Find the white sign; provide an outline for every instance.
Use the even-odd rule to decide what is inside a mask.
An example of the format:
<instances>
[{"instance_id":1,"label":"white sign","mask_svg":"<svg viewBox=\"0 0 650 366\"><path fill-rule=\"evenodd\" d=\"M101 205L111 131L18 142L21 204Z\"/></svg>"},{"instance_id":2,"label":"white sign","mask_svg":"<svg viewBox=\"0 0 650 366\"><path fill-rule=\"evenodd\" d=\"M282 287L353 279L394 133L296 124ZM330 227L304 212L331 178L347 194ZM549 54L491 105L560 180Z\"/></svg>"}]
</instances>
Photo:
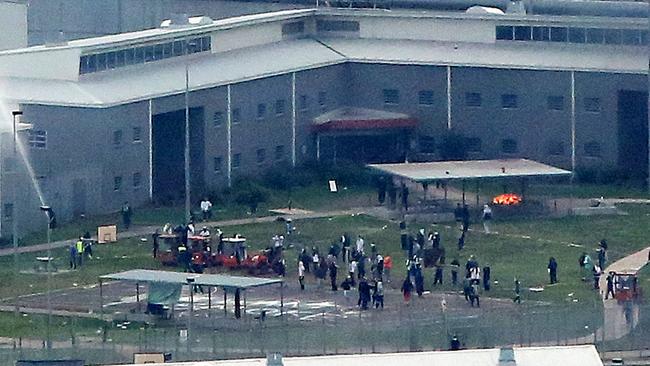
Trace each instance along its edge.
<instances>
[{"instance_id":1,"label":"white sign","mask_svg":"<svg viewBox=\"0 0 650 366\"><path fill-rule=\"evenodd\" d=\"M337 188L336 181L334 180L329 180L329 188L330 192L337 192Z\"/></svg>"}]
</instances>

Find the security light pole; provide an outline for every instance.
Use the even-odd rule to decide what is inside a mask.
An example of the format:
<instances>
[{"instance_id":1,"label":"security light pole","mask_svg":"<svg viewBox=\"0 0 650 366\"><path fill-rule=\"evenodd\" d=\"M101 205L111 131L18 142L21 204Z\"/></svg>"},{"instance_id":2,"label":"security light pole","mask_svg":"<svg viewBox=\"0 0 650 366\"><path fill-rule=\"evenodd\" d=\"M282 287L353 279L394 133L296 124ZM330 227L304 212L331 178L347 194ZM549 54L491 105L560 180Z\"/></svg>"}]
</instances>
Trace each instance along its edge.
<instances>
[{"instance_id":1,"label":"security light pole","mask_svg":"<svg viewBox=\"0 0 650 366\"><path fill-rule=\"evenodd\" d=\"M46 262L47 280L47 312L48 316L47 321L46 336L48 353L52 346L51 339L52 310L51 301L51 271L52 273L51 262L52 259L51 254L51 233L52 227L54 220L54 214L50 206L43 205L39 208L46 214L47 220L47 258Z\"/></svg>"},{"instance_id":2,"label":"security light pole","mask_svg":"<svg viewBox=\"0 0 650 366\"><path fill-rule=\"evenodd\" d=\"M189 104L189 60L186 58L185 66L185 138L184 149L185 195L185 215L186 223L190 221L191 217L191 200L190 193L191 195L190 178L190 127ZM186 57L188 56L196 45L195 43L189 42L186 45Z\"/></svg>"},{"instance_id":3,"label":"security light pole","mask_svg":"<svg viewBox=\"0 0 650 366\"><path fill-rule=\"evenodd\" d=\"M17 251L18 247L17 226L17 208L16 201L17 197L16 192L18 184L16 177L18 176L16 171L17 167L17 117L23 115L22 111L16 110L18 111L12 111L13 123L13 150L12 159L14 178L12 181L14 185L11 187L12 195L12 231L13 253L13 267L14 278L18 279L18 255ZM18 298L18 294L17 292L14 300L15 304L15 312L17 316L19 311Z\"/></svg>"}]
</instances>

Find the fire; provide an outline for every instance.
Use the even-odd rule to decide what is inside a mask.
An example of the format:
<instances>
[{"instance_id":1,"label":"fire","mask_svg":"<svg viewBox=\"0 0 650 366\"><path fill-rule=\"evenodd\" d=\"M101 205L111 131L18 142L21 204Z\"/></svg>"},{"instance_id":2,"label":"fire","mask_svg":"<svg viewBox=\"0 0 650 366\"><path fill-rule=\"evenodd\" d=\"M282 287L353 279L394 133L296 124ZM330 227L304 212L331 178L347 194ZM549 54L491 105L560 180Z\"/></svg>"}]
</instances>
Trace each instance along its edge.
<instances>
[{"instance_id":1,"label":"fire","mask_svg":"<svg viewBox=\"0 0 650 366\"><path fill-rule=\"evenodd\" d=\"M518 195L513 193L505 193L507 194L502 194L494 197L492 201L494 203L492 204L501 205L516 205L522 202L522 198Z\"/></svg>"}]
</instances>

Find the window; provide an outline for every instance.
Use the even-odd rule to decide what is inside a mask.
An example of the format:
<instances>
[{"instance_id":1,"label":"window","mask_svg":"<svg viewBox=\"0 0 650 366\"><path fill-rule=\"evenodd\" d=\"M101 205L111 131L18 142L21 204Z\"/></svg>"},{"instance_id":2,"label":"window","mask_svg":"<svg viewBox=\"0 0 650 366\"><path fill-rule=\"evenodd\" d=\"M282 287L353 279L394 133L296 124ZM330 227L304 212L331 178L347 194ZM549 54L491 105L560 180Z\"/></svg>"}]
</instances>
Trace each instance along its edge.
<instances>
[{"instance_id":1,"label":"window","mask_svg":"<svg viewBox=\"0 0 650 366\"><path fill-rule=\"evenodd\" d=\"M482 150L482 141L480 138L474 137L470 137L465 139L465 144L467 153L468 152L481 152Z\"/></svg>"},{"instance_id":2,"label":"window","mask_svg":"<svg viewBox=\"0 0 650 366\"><path fill-rule=\"evenodd\" d=\"M399 90L395 89L385 89L384 88L383 93L384 104L393 105L395 105L399 104Z\"/></svg>"},{"instance_id":3,"label":"window","mask_svg":"<svg viewBox=\"0 0 650 366\"><path fill-rule=\"evenodd\" d=\"M639 30L631 29L623 29L622 32L622 44L629 45L636 45L640 44L641 41L640 32Z\"/></svg>"},{"instance_id":4,"label":"window","mask_svg":"<svg viewBox=\"0 0 650 366\"><path fill-rule=\"evenodd\" d=\"M502 153L509 154L513 154L518 152L518 148L517 141L513 139L503 139L501 142L501 149Z\"/></svg>"},{"instance_id":5,"label":"window","mask_svg":"<svg viewBox=\"0 0 650 366\"><path fill-rule=\"evenodd\" d=\"M11 203L7 203L9 204L4 204L4 219L8 220L12 220L14 215L13 212L13 204Z\"/></svg>"},{"instance_id":6,"label":"window","mask_svg":"<svg viewBox=\"0 0 650 366\"><path fill-rule=\"evenodd\" d=\"M235 108L231 110L232 118L232 124L236 124L240 123L241 119L241 113L239 108Z\"/></svg>"},{"instance_id":7,"label":"window","mask_svg":"<svg viewBox=\"0 0 650 366\"><path fill-rule=\"evenodd\" d=\"M214 157L213 162L213 166L214 172L218 172L217 173L222 171L222 157Z\"/></svg>"},{"instance_id":8,"label":"window","mask_svg":"<svg viewBox=\"0 0 650 366\"><path fill-rule=\"evenodd\" d=\"M121 189L122 183L122 177L120 176L115 176L114 179L114 185L113 189L114 191L118 191Z\"/></svg>"},{"instance_id":9,"label":"window","mask_svg":"<svg viewBox=\"0 0 650 366\"><path fill-rule=\"evenodd\" d=\"M285 149L284 145L278 145L275 147L274 158L277 162L278 161L284 160L285 156Z\"/></svg>"},{"instance_id":10,"label":"window","mask_svg":"<svg viewBox=\"0 0 650 366\"><path fill-rule=\"evenodd\" d=\"M569 42L576 43L585 43L586 39L586 33L585 29L581 28L569 28L568 32L568 36Z\"/></svg>"},{"instance_id":11,"label":"window","mask_svg":"<svg viewBox=\"0 0 650 366\"><path fill-rule=\"evenodd\" d=\"M133 188L135 188L136 189L141 187L142 182L142 177L141 173L137 172L133 173Z\"/></svg>"},{"instance_id":12,"label":"window","mask_svg":"<svg viewBox=\"0 0 650 366\"><path fill-rule=\"evenodd\" d=\"M600 157L602 152L601 151L601 147L599 143L595 141L591 141L587 143L586 143L584 147L584 151L586 156L593 157Z\"/></svg>"},{"instance_id":13,"label":"window","mask_svg":"<svg viewBox=\"0 0 650 366\"><path fill-rule=\"evenodd\" d=\"M265 117L266 113L266 104L262 103L261 103L257 105L257 119L262 119Z\"/></svg>"},{"instance_id":14,"label":"window","mask_svg":"<svg viewBox=\"0 0 650 366\"><path fill-rule=\"evenodd\" d=\"M216 112L214 112L213 117L213 126L215 127L219 127L222 125L223 121L223 113L220 111Z\"/></svg>"},{"instance_id":15,"label":"window","mask_svg":"<svg viewBox=\"0 0 650 366\"><path fill-rule=\"evenodd\" d=\"M482 104L482 98L480 93L470 92L466 93L465 94L465 105L469 107L480 107Z\"/></svg>"},{"instance_id":16,"label":"window","mask_svg":"<svg viewBox=\"0 0 650 366\"><path fill-rule=\"evenodd\" d=\"M239 168L241 164L241 154L239 153L235 153L237 154L233 154L232 159L232 168L235 169Z\"/></svg>"},{"instance_id":17,"label":"window","mask_svg":"<svg viewBox=\"0 0 650 366\"><path fill-rule=\"evenodd\" d=\"M133 142L141 142L141 128L139 127L133 127Z\"/></svg>"},{"instance_id":18,"label":"window","mask_svg":"<svg viewBox=\"0 0 650 366\"><path fill-rule=\"evenodd\" d=\"M47 147L47 135L46 131L42 130L29 130L29 145L31 148L42 149L46 149Z\"/></svg>"},{"instance_id":19,"label":"window","mask_svg":"<svg viewBox=\"0 0 650 366\"><path fill-rule=\"evenodd\" d=\"M120 146L122 143L123 134L122 130L117 130L113 132L113 145L116 146Z\"/></svg>"},{"instance_id":20,"label":"window","mask_svg":"<svg viewBox=\"0 0 650 366\"><path fill-rule=\"evenodd\" d=\"M305 26L303 21L300 21L296 22L286 23L282 25L282 34L285 35L300 34L304 33L304 30Z\"/></svg>"},{"instance_id":21,"label":"window","mask_svg":"<svg viewBox=\"0 0 650 366\"><path fill-rule=\"evenodd\" d=\"M515 94L502 94L501 97L501 104L502 108L507 109L513 109L518 107L518 96Z\"/></svg>"},{"instance_id":22,"label":"window","mask_svg":"<svg viewBox=\"0 0 650 366\"><path fill-rule=\"evenodd\" d=\"M551 27L550 30L550 41L555 42L566 42L568 37L567 32L568 34L567 28L557 27Z\"/></svg>"},{"instance_id":23,"label":"window","mask_svg":"<svg viewBox=\"0 0 650 366\"><path fill-rule=\"evenodd\" d=\"M256 160L258 164L260 164L264 162L266 158L266 150L264 149L257 149L256 152Z\"/></svg>"},{"instance_id":24,"label":"window","mask_svg":"<svg viewBox=\"0 0 650 366\"><path fill-rule=\"evenodd\" d=\"M321 109L325 109L326 108L327 100L327 95L325 91L322 91L318 93L318 103Z\"/></svg>"},{"instance_id":25,"label":"window","mask_svg":"<svg viewBox=\"0 0 650 366\"><path fill-rule=\"evenodd\" d=\"M549 27L532 27L532 39L536 41L549 41L550 39L550 31Z\"/></svg>"},{"instance_id":26,"label":"window","mask_svg":"<svg viewBox=\"0 0 650 366\"><path fill-rule=\"evenodd\" d=\"M589 43L600 44L604 43L604 33L603 29L587 29L586 32L586 42Z\"/></svg>"},{"instance_id":27,"label":"window","mask_svg":"<svg viewBox=\"0 0 650 366\"><path fill-rule=\"evenodd\" d=\"M560 141L550 141L547 146L547 151L548 155L555 156L560 156L564 155L564 144Z\"/></svg>"},{"instance_id":28,"label":"window","mask_svg":"<svg viewBox=\"0 0 650 366\"><path fill-rule=\"evenodd\" d=\"M617 29L605 29L604 32L604 39L605 43L610 44L621 44L622 42L621 34L621 30Z\"/></svg>"},{"instance_id":29,"label":"window","mask_svg":"<svg viewBox=\"0 0 650 366\"><path fill-rule=\"evenodd\" d=\"M435 138L432 136L420 136L419 141L419 148L420 152L425 153L435 153L436 151Z\"/></svg>"},{"instance_id":30,"label":"window","mask_svg":"<svg viewBox=\"0 0 650 366\"><path fill-rule=\"evenodd\" d=\"M434 103L434 94L432 90L420 90L418 94L418 104L421 106L432 106Z\"/></svg>"},{"instance_id":31,"label":"window","mask_svg":"<svg viewBox=\"0 0 650 366\"><path fill-rule=\"evenodd\" d=\"M585 98L584 101L584 108L586 112L599 113L600 111L600 99L598 98Z\"/></svg>"},{"instance_id":32,"label":"window","mask_svg":"<svg viewBox=\"0 0 650 366\"><path fill-rule=\"evenodd\" d=\"M556 111L560 111L564 109L564 97L562 96L548 96L547 99L547 109L550 110Z\"/></svg>"},{"instance_id":33,"label":"window","mask_svg":"<svg viewBox=\"0 0 650 366\"><path fill-rule=\"evenodd\" d=\"M283 99L277 99L275 103L275 114L278 116L284 115L285 114L286 104L285 100Z\"/></svg>"},{"instance_id":34,"label":"window","mask_svg":"<svg viewBox=\"0 0 650 366\"><path fill-rule=\"evenodd\" d=\"M531 40L532 36L532 32L531 27L527 26L516 26L514 32L514 39L517 40L524 41Z\"/></svg>"},{"instance_id":35,"label":"window","mask_svg":"<svg viewBox=\"0 0 650 366\"><path fill-rule=\"evenodd\" d=\"M306 95L301 95L299 98L299 109L302 111L304 111L308 110L308 96Z\"/></svg>"},{"instance_id":36,"label":"window","mask_svg":"<svg viewBox=\"0 0 650 366\"><path fill-rule=\"evenodd\" d=\"M514 38L514 27L510 26L497 26L496 29L496 39L499 40L513 40Z\"/></svg>"},{"instance_id":37,"label":"window","mask_svg":"<svg viewBox=\"0 0 650 366\"><path fill-rule=\"evenodd\" d=\"M332 31L341 32L356 32L360 30L359 22L353 21L326 20L318 20L316 25L318 33L323 31L328 32Z\"/></svg>"}]
</instances>

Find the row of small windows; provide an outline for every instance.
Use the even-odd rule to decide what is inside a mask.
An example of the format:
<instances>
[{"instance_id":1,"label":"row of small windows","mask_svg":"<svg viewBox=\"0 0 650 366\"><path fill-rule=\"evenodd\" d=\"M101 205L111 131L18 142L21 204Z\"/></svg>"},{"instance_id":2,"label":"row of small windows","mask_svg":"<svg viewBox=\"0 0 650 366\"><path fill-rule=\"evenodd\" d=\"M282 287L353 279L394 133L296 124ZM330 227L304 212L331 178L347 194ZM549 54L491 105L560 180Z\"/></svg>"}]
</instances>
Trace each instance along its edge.
<instances>
[{"instance_id":1,"label":"row of small windows","mask_svg":"<svg viewBox=\"0 0 650 366\"><path fill-rule=\"evenodd\" d=\"M277 145L273 151L273 158L276 162L285 160L286 156L285 147L284 145ZM264 148L258 148L255 153L256 163L261 165L267 161L267 150ZM213 169L215 173L221 173L224 168L224 161L223 157L219 156L213 158ZM236 153L232 155L232 169L239 169L241 166L241 153Z\"/></svg>"},{"instance_id":2,"label":"row of small windows","mask_svg":"<svg viewBox=\"0 0 650 366\"><path fill-rule=\"evenodd\" d=\"M419 136L419 151L423 153L434 153L437 151L437 147L435 143L435 138L431 136ZM500 152L506 154L515 154L519 152L518 142L514 139L508 138L500 140ZM585 157L601 157L602 155L601 146L599 142L595 141L589 141L584 145L583 150ZM560 141L550 141L547 145L546 151L547 155L554 156L563 156L565 153L565 145ZM475 137L465 138L465 150L470 153L478 153L482 152L482 139Z\"/></svg>"},{"instance_id":3,"label":"row of small windows","mask_svg":"<svg viewBox=\"0 0 650 366\"><path fill-rule=\"evenodd\" d=\"M131 185L133 189L138 189L142 187L142 174L139 172L135 172L132 176ZM116 192L123 190L123 177L121 176L114 176L113 185L113 190Z\"/></svg>"},{"instance_id":4,"label":"row of small windows","mask_svg":"<svg viewBox=\"0 0 650 366\"><path fill-rule=\"evenodd\" d=\"M122 130L114 130L113 133L112 140L112 144L116 147L122 146L123 144L123 138L124 134ZM142 128L140 127L133 127L132 130L131 140L133 143L137 143L142 142Z\"/></svg>"},{"instance_id":5,"label":"row of small windows","mask_svg":"<svg viewBox=\"0 0 650 366\"><path fill-rule=\"evenodd\" d=\"M613 29L591 28L557 27L529 26L516 26L502 25L496 27L496 40L532 41L562 42L577 43L604 44L643 45L648 44L648 31L639 29Z\"/></svg>"},{"instance_id":6,"label":"row of small windows","mask_svg":"<svg viewBox=\"0 0 650 366\"><path fill-rule=\"evenodd\" d=\"M277 117L287 114L287 101L284 99L277 99L273 104L273 112ZM256 105L255 118L258 120L262 120L266 118L269 111L266 103L260 103ZM214 126L218 127L225 123L226 119L226 113L222 111L217 111L213 113L212 120ZM300 95L297 101L298 106L296 107L301 111L305 111L309 109L310 100L308 95ZM327 106L327 92L322 91L317 94L317 100L318 106L321 111L325 111ZM234 108L231 110L232 116L232 123L237 124L241 122L242 118L242 113L240 108Z\"/></svg>"},{"instance_id":7,"label":"row of small windows","mask_svg":"<svg viewBox=\"0 0 650 366\"><path fill-rule=\"evenodd\" d=\"M359 32L360 28L359 22L355 21L326 20L317 20L316 26L317 32Z\"/></svg>"},{"instance_id":8,"label":"row of small windows","mask_svg":"<svg viewBox=\"0 0 650 366\"><path fill-rule=\"evenodd\" d=\"M173 57L177 57L200 52L206 52L211 50L211 37L208 36L186 39L177 39L169 42L123 49L119 50L85 55L80 57L79 74L86 74L123 67L131 65L152 62Z\"/></svg>"},{"instance_id":9,"label":"row of small windows","mask_svg":"<svg viewBox=\"0 0 650 366\"><path fill-rule=\"evenodd\" d=\"M396 105L400 104L400 94L399 90L395 89L383 89L383 98L384 104L389 105ZM418 104L421 106L434 106L434 94L433 90L422 90L418 92Z\"/></svg>"},{"instance_id":10,"label":"row of small windows","mask_svg":"<svg viewBox=\"0 0 650 366\"><path fill-rule=\"evenodd\" d=\"M564 96L552 95L546 97L546 109L554 111L561 111L565 109L565 100ZM500 106L504 109L514 109L519 108L520 104L518 95L514 94L501 94L500 99ZM597 113L601 112L601 102L600 98L594 97L586 97L581 101L583 102L582 106L584 111L593 113ZM464 101L466 107L483 107L483 101L481 93L473 92L466 92Z\"/></svg>"}]
</instances>

